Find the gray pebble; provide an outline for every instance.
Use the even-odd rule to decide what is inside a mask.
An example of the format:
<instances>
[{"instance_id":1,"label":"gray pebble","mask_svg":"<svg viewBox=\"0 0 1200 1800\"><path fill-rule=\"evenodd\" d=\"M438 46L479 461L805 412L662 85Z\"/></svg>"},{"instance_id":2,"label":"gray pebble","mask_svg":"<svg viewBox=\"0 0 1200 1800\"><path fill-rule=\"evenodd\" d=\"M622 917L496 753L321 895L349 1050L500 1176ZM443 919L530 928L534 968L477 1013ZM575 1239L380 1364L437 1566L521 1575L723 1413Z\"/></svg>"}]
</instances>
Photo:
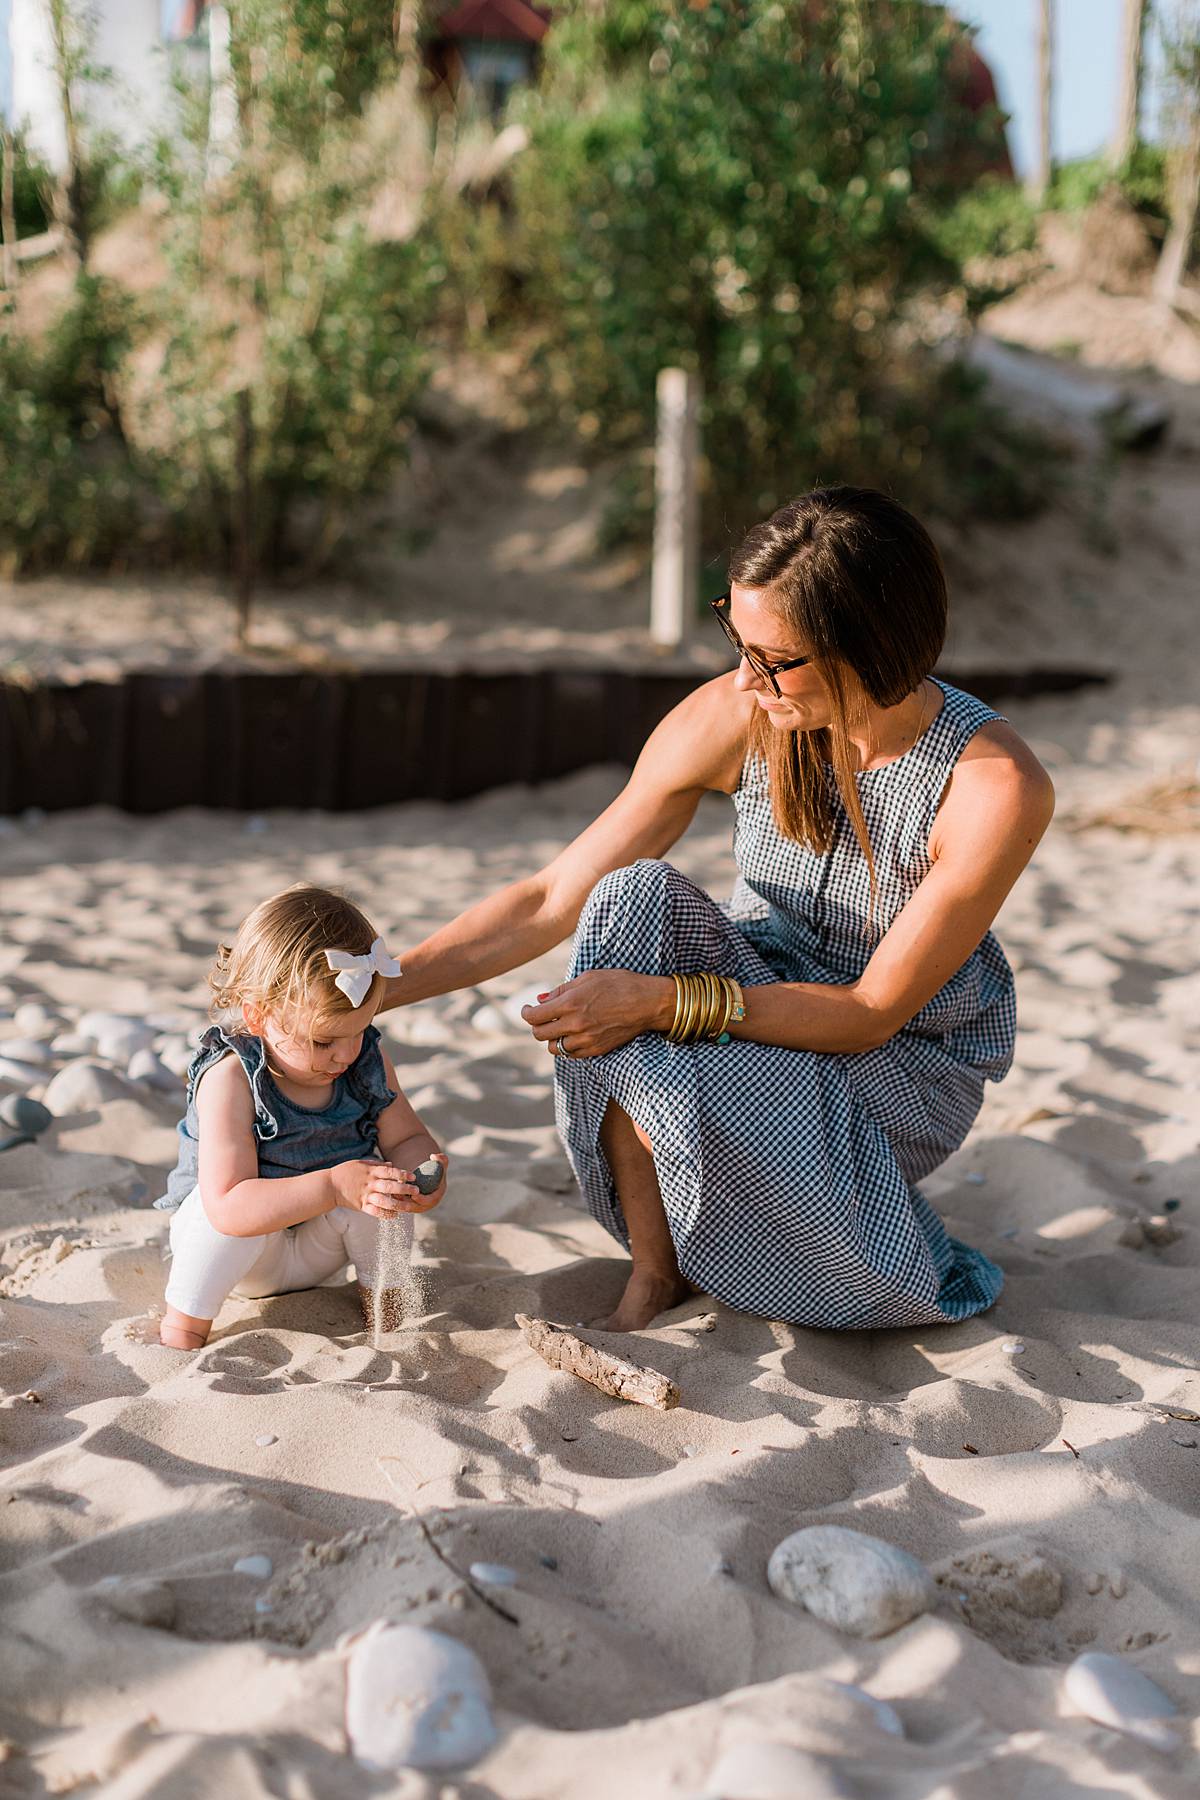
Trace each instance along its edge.
<instances>
[{"instance_id":1,"label":"gray pebble","mask_svg":"<svg viewBox=\"0 0 1200 1800\"><path fill-rule=\"evenodd\" d=\"M0 1045L0 1049L6 1057L40 1066L44 1066L52 1060L50 1051L46 1042L36 1037L23 1036L6 1039Z\"/></svg>"},{"instance_id":2,"label":"gray pebble","mask_svg":"<svg viewBox=\"0 0 1200 1800\"><path fill-rule=\"evenodd\" d=\"M519 1581L519 1576L517 1571L505 1565L487 1562L472 1562L469 1568L470 1577L482 1586L515 1587Z\"/></svg>"},{"instance_id":3,"label":"gray pebble","mask_svg":"<svg viewBox=\"0 0 1200 1800\"><path fill-rule=\"evenodd\" d=\"M47 1129L53 1121L53 1115L45 1106L23 1094L0 1097L0 1121L17 1133L35 1136Z\"/></svg>"},{"instance_id":4,"label":"gray pebble","mask_svg":"<svg viewBox=\"0 0 1200 1800\"><path fill-rule=\"evenodd\" d=\"M415 1184L422 1195L428 1195L436 1191L443 1178L443 1165L434 1158L429 1158L414 1170L413 1177Z\"/></svg>"},{"instance_id":5,"label":"gray pebble","mask_svg":"<svg viewBox=\"0 0 1200 1800\"><path fill-rule=\"evenodd\" d=\"M46 1080L48 1069L43 1065L0 1054L0 1081L6 1081L16 1086L26 1088Z\"/></svg>"},{"instance_id":6,"label":"gray pebble","mask_svg":"<svg viewBox=\"0 0 1200 1800\"><path fill-rule=\"evenodd\" d=\"M234 1572L247 1575L259 1579L269 1579L273 1571L273 1566L270 1558L262 1554L249 1554L238 1559L234 1565Z\"/></svg>"}]
</instances>

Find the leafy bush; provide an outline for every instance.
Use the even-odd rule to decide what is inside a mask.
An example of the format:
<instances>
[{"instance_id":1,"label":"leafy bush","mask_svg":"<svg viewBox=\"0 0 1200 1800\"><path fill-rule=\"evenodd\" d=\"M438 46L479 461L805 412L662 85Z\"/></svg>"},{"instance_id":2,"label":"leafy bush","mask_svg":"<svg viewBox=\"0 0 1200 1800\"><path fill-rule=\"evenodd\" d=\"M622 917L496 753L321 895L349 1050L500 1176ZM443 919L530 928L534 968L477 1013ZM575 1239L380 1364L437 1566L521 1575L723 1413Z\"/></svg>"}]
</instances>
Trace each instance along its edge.
<instances>
[{"instance_id":1,"label":"leafy bush","mask_svg":"<svg viewBox=\"0 0 1200 1800\"><path fill-rule=\"evenodd\" d=\"M1123 168L1115 171L1104 154L1081 159L1063 165L1056 170L1048 201L1052 209L1069 212L1082 211L1093 205L1107 186L1115 180L1127 201L1146 216L1165 222L1169 215L1167 196L1166 153L1161 145L1139 143Z\"/></svg>"},{"instance_id":2,"label":"leafy bush","mask_svg":"<svg viewBox=\"0 0 1200 1800\"><path fill-rule=\"evenodd\" d=\"M899 0L881 16L849 0L804 10L768 0L710 0L708 5L617 0L600 9L578 0L555 19L540 89L522 109L532 142L514 177L525 300L540 333L548 397L590 436L613 446L647 441L659 367L674 363L700 371L704 384L704 441L721 499L721 533L762 514L817 478L896 483L915 502L953 485L961 434L945 447L938 409L912 404L916 390L933 399L943 378L920 348L918 329L897 332L931 282L954 281L957 267L926 224L949 182L928 146L946 138L947 64L959 39L941 10Z\"/></svg>"},{"instance_id":3,"label":"leafy bush","mask_svg":"<svg viewBox=\"0 0 1200 1800\"><path fill-rule=\"evenodd\" d=\"M77 567L118 560L128 554L138 535L139 483L125 443L120 414L114 398L114 377L129 346L133 322L129 303L112 284L83 275L53 329L36 345L16 335L10 323L0 326L0 464L6 472L0 487L0 564L8 574L54 567Z\"/></svg>"},{"instance_id":4,"label":"leafy bush","mask_svg":"<svg viewBox=\"0 0 1200 1800\"><path fill-rule=\"evenodd\" d=\"M1003 258L1034 248L1037 234L1037 210L1022 187L1014 182L987 176L944 210L930 214L929 229L937 245L952 262L961 267L976 258Z\"/></svg>"},{"instance_id":5,"label":"leafy bush","mask_svg":"<svg viewBox=\"0 0 1200 1800\"><path fill-rule=\"evenodd\" d=\"M21 134L15 133L12 139L14 212L18 239L41 234L49 228L52 217L50 199L53 189L53 176L48 167L30 149Z\"/></svg>"}]
</instances>

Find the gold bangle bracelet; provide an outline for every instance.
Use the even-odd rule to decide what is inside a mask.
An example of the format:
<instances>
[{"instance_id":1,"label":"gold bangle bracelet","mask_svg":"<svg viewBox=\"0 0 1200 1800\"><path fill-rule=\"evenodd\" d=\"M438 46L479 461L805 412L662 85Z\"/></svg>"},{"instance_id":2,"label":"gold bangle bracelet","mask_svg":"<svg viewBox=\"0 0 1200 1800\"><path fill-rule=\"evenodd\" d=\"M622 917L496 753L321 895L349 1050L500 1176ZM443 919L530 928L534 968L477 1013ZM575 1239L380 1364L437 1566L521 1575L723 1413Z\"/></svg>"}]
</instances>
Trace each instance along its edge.
<instances>
[{"instance_id":1,"label":"gold bangle bracelet","mask_svg":"<svg viewBox=\"0 0 1200 1800\"><path fill-rule=\"evenodd\" d=\"M675 991L675 1007L672 1021L667 1033L669 1039L674 1038L679 1022L683 997L683 991L680 977L675 973L672 977Z\"/></svg>"},{"instance_id":2,"label":"gold bangle bracelet","mask_svg":"<svg viewBox=\"0 0 1200 1800\"><path fill-rule=\"evenodd\" d=\"M679 978L683 984L685 997L683 1013L676 1036L676 1043L689 1043L695 1014L697 992L694 976L683 976Z\"/></svg>"},{"instance_id":3,"label":"gold bangle bracelet","mask_svg":"<svg viewBox=\"0 0 1200 1800\"><path fill-rule=\"evenodd\" d=\"M706 972L703 977L705 991L703 1015L698 1035L705 1040L711 1040L719 1003L720 992L716 977L711 973Z\"/></svg>"}]
</instances>

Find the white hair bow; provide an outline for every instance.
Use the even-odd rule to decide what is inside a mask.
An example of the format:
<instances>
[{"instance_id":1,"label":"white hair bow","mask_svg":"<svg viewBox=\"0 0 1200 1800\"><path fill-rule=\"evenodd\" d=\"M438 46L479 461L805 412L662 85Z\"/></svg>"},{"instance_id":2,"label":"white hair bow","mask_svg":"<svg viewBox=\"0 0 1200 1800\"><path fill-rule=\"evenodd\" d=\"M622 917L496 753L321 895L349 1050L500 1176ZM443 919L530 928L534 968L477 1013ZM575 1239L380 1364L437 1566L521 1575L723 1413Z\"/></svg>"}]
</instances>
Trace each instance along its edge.
<instances>
[{"instance_id":1,"label":"white hair bow","mask_svg":"<svg viewBox=\"0 0 1200 1800\"><path fill-rule=\"evenodd\" d=\"M359 955L329 949L325 953L330 970L340 971L335 976L335 984L349 999L353 1008L361 1005L370 989L375 974L391 977L401 975L401 964L387 950L382 937L376 937L368 953Z\"/></svg>"}]
</instances>

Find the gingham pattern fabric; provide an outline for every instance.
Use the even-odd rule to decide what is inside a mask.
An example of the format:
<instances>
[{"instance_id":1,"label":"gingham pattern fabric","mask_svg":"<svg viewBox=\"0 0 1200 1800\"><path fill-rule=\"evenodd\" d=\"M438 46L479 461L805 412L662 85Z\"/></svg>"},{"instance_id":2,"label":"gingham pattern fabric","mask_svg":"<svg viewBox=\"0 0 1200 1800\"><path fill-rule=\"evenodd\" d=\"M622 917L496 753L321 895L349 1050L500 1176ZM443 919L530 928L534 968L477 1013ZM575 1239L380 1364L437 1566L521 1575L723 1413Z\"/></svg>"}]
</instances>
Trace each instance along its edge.
<instances>
[{"instance_id":1,"label":"gingham pattern fabric","mask_svg":"<svg viewBox=\"0 0 1200 1800\"><path fill-rule=\"evenodd\" d=\"M589 1211L628 1248L627 1230L598 1137L611 1098L649 1135L665 1209L682 1274L705 1292L747 1312L813 1327L862 1328L960 1320L993 1304L1003 1275L983 1254L952 1239L914 1184L961 1144L980 1107L984 1080L1000 1080L1010 1066L1016 1030L1012 972L990 933L959 971L897 1035L878 1049L855 1055L790 1050L737 1039L727 1045L673 1045L651 1032L602 1057L554 1061L558 1127ZM571 969L622 968L648 973L716 971L750 986L788 980L846 984L858 978L876 943L931 867L926 842L947 783L966 742L997 714L970 695L941 683L943 708L909 753L857 779L876 864L877 894L869 929L870 889L865 860L834 787L837 834L829 851L818 855L781 836L772 815L764 763L749 759L735 798L738 882L723 907L666 862L643 861L605 876L591 893L578 925Z\"/></svg>"}]
</instances>

